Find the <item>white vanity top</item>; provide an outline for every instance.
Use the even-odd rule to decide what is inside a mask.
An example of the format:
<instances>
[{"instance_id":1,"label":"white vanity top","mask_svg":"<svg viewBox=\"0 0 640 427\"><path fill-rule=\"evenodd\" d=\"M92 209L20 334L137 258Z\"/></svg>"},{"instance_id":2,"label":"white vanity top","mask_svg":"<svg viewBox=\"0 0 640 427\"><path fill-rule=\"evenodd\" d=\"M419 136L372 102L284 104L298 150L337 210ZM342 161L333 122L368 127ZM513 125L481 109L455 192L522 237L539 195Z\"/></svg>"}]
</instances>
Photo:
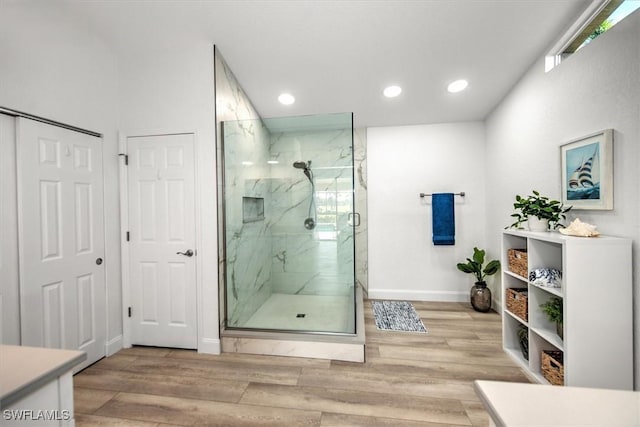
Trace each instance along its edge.
<instances>
[{"instance_id":1,"label":"white vanity top","mask_svg":"<svg viewBox=\"0 0 640 427\"><path fill-rule=\"evenodd\" d=\"M0 345L0 407L4 408L66 372L86 359L86 353L81 351L66 350L20 346Z\"/></svg>"},{"instance_id":2,"label":"white vanity top","mask_svg":"<svg viewBox=\"0 0 640 427\"><path fill-rule=\"evenodd\" d=\"M548 385L484 381L474 381L474 388L496 426L552 426L556 427L567 426L640 426L640 392L576 387L565 387Z\"/></svg>"}]
</instances>

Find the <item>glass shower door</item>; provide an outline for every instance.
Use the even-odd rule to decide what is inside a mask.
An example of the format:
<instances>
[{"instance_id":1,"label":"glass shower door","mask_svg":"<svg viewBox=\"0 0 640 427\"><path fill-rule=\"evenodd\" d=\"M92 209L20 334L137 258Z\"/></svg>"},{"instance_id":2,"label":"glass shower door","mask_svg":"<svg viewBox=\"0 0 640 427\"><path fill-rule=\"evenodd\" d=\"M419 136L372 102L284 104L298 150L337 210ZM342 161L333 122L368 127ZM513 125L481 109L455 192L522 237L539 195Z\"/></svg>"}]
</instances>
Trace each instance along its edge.
<instances>
[{"instance_id":1,"label":"glass shower door","mask_svg":"<svg viewBox=\"0 0 640 427\"><path fill-rule=\"evenodd\" d=\"M355 334L354 228L351 220L354 208L353 149L352 114L333 114L329 115L225 122L223 126L225 249L225 293L227 328L350 334Z\"/></svg>"}]
</instances>

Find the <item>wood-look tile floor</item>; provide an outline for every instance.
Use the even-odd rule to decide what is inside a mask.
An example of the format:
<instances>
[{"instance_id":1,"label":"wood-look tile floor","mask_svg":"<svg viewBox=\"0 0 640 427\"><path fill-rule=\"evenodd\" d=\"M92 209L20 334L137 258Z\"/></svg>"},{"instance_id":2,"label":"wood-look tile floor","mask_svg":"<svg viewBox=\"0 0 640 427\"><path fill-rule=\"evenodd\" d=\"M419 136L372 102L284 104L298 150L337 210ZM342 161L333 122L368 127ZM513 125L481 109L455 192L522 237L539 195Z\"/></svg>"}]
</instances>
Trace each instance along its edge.
<instances>
[{"instance_id":1,"label":"wood-look tile floor","mask_svg":"<svg viewBox=\"0 0 640 427\"><path fill-rule=\"evenodd\" d=\"M474 379L529 382L528 378L501 350L501 318L494 312L484 314L473 311L467 303L413 302L428 330L428 334L382 331L376 329L369 301L365 301L366 359L365 364L312 359L237 354L207 355L193 351L146 347L126 349L89 367L74 377L76 426L191 426L196 425L229 426L266 425L279 426L484 426L489 424L489 418L471 387Z\"/></svg>"}]
</instances>

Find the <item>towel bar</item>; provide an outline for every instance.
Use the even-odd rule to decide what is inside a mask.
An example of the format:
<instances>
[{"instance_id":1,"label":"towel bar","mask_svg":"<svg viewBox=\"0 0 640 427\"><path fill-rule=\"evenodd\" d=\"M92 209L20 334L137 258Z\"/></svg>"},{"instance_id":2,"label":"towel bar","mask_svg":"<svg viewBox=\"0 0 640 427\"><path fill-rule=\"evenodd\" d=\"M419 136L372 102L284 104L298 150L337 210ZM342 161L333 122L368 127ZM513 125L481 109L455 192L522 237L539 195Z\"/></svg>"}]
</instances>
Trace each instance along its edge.
<instances>
[{"instance_id":1,"label":"towel bar","mask_svg":"<svg viewBox=\"0 0 640 427\"><path fill-rule=\"evenodd\" d=\"M428 197L432 196L432 194L426 193L421 193L419 194L421 198ZM466 196L465 195L465 192L461 192L457 193L454 193L454 195L458 195L462 197Z\"/></svg>"}]
</instances>

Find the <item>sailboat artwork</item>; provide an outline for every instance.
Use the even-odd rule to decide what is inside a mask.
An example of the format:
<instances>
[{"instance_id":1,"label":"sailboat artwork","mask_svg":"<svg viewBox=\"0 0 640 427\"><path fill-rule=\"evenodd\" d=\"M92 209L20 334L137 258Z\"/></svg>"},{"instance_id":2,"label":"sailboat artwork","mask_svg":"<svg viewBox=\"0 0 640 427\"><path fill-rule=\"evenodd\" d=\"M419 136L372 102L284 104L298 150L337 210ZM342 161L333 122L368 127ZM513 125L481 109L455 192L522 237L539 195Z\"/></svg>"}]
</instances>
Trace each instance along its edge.
<instances>
[{"instance_id":1,"label":"sailboat artwork","mask_svg":"<svg viewBox=\"0 0 640 427\"><path fill-rule=\"evenodd\" d=\"M613 129L607 129L572 141L560 146L561 160L561 201L576 209L593 210L613 210Z\"/></svg>"},{"instance_id":2,"label":"sailboat artwork","mask_svg":"<svg viewBox=\"0 0 640 427\"><path fill-rule=\"evenodd\" d=\"M600 199L600 172L599 149L599 144L595 143L576 149L572 150L568 153L569 161L567 166L573 170L567 170L567 200ZM580 160L576 168L574 161L580 157Z\"/></svg>"}]
</instances>

